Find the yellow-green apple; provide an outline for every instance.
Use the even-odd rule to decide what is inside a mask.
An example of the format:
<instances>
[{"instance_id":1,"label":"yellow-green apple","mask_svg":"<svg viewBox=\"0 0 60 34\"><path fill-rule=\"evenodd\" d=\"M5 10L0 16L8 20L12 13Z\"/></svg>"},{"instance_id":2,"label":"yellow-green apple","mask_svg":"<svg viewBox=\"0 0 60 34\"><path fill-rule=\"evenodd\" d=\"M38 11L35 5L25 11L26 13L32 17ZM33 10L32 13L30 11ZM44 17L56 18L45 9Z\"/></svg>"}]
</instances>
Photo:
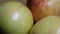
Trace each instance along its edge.
<instances>
[{"instance_id":1,"label":"yellow-green apple","mask_svg":"<svg viewBox=\"0 0 60 34\"><path fill-rule=\"evenodd\" d=\"M48 16L46 17L45 17L37 22L34 26L30 32L30 34L60 34L60 17L58 16Z\"/></svg>"},{"instance_id":2,"label":"yellow-green apple","mask_svg":"<svg viewBox=\"0 0 60 34\"><path fill-rule=\"evenodd\" d=\"M2 21L2 27L4 31L8 34L28 34L28 33L33 25L33 17L31 12L26 6L19 2L15 1L9 1L11 2L7 2L2 5L0 11L1 9L1 13L2 17L1 15L2 19L1 17Z\"/></svg>"}]
</instances>

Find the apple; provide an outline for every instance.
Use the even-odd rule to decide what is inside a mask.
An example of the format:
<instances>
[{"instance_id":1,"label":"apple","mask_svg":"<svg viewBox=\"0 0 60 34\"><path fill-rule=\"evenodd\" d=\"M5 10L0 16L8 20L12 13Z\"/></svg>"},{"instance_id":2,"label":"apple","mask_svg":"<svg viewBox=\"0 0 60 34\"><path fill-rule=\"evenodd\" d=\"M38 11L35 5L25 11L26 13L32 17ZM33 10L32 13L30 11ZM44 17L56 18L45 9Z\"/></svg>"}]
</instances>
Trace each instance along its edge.
<instances>
[{"instance_id":1,"label":"apple","mask_svg":"<svg viewBox=\"0 0 60 34\"><path fill-rule=\"evenodd\" d=\"M31 34L60 34L60 17L58 16L49 16L45 17L41 20L38 21L31 30L30 33Z\"/></svg>"},{"instance_id":2,"label":"apple","mask_svg":"<svg viewBox=\"0 0 60 34\"><path fill-rule=\"evenodd\" d=\"M28 0L27 5L30 9L33 14L34 20L35 21L37 22L38 21L44 17L48 16L57 15L59 16L60 14L60 0Z\"/></svg>"},{"instance_id":3,"label":"apple","mask_svg":"<svg viewBox=\"0 0 60 34\"><path fill-rule=\"evenodd\" d=\"M0 0L0 4L10 1L17 1L23 3L25 6L27 2L27 0Z\"/></svg>"},{"instance_id":4,"label":"apple","mask_svg":"<svg viewBox=\"0 0 60 34\"><path fill-rule=\"evenodd\" d=\"M4 31L8 34L28 34L28 33L32 27L33 25L33 17L31 12L26 6L19 2L15 1L9 1L11 2L7 2L2 5L0 11L1 9L1 14L2 16L1 17L2 21L1 19L2 24L3 25L1 25Z\"/></svg>"}]
</instances>

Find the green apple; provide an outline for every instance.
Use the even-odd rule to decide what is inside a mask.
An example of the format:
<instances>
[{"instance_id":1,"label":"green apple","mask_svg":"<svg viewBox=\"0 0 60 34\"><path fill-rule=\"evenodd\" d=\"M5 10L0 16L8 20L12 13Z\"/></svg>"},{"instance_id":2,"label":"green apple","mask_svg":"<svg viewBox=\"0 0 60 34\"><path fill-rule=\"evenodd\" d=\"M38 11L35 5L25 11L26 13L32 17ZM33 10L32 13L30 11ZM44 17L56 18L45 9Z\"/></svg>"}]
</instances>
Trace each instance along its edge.
<instances>
[{"instance_id":1,"label":"green apple","mask_svg":"<svg viewBox=\"0 0 60 34\"><path fill-rule=\"evenodd\" d=\"M23 3L25 6L27 2L27 0L0 0L0 5L8 1L17 1Z\"/></svg>"},{"instance_id":2,"label":"green apple","mask_svg":"<svg viewBox=\"0 0 60 34\"><path fill-rule=\"evenodd\" d=\"M19 2L15 1L10 1L12 2L7 2L2 5L1 8L1 13L2 17L1 15L2 19L1 17L2 21L2 27L4 31L6 31L7 34L28 34L28 33L33 25L33 18L32 14L28 8L24 5Z\"/></svg>"},{"instance_id":3,"label":"green apple","mask_svg":"<svg viewBox=\"0 0 60 34\"><path fill-rule=\"evenodd\" d=\"M48 16L44 18L43 19L38 21L32 29L30 33L31 34L60 34L60 17L58 16Z\"/></svg>"}]
</instances>

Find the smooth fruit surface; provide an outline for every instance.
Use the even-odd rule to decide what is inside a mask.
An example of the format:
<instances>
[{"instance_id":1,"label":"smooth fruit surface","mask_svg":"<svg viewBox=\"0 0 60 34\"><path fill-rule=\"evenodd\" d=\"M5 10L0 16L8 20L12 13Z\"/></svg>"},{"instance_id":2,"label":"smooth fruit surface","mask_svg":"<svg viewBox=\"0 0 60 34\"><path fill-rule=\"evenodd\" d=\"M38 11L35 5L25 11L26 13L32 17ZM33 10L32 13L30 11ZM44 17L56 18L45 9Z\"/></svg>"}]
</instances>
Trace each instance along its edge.
<instances>
[{"instance_id":1,"label":"smooth fruit surface","mask_svg":"<svg viewBox=\"0 0 60 34\"><path fill-rule=\"evenodd\" d=\"M42 19L43 20L38 21L32 29L30 33L31 34L60 34L60 17L56 16L48 16Z\"/></svg>"},{"instance_id":2,"label":"smooth fruit surface","mask_svg":"<svg viewBox=\"0 0 60 34\"><path fill-rule=\"evenodd\" d=\"M3 4L1 8L1 12L2 18L1 17L2 21L2 26L3 30L5 30L7 34L27 34L33 25L33 18L32 14L28 8L19 2L13 1L15 2L11 1L13 2L7 2Z\"/></svg>"},{"instance_id":3,"label":"smooth fruit surface","mask_svg":"<svg viewBox=\"0 0 60 34\"><path fill-rule=\"evenodd\" d=\"M28 6L31 10L33 14L34 19L36 22L43 18L44 17L54 15L60 15L60 0L28 0Z\"/></svg>"},{"instance_id":4,"label":"smooth fruit surface","mask_svg":"<svg viewBox=\"0 0 60 34\"><path fill-rule=\"evenodd\" d=\"M9 1L17 1L23 3L25 6L27 2L27 0L0 0L0 4L2 4Z\"/></svg>"}]
</instances>

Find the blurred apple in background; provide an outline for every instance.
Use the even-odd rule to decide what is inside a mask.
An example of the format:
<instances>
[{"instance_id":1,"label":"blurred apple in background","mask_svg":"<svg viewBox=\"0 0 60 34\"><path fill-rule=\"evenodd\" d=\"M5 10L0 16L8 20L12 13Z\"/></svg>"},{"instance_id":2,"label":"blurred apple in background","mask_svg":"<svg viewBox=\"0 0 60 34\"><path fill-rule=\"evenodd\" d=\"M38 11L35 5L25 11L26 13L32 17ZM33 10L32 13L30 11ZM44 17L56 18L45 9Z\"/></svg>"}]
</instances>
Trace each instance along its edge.
<instances>
[{"instance_id":1,"label":"blurred apple in background","mask_svg":"<svg viewBox=\"0 0 60 34\"><path fill-rule=\"evenodd\" d=\"M33 14L34 18L34 19L36 22L46 16L56 15L60 15L60 0L28 0L27 5L31 10Z\"/></svg>"}]
</instances>

